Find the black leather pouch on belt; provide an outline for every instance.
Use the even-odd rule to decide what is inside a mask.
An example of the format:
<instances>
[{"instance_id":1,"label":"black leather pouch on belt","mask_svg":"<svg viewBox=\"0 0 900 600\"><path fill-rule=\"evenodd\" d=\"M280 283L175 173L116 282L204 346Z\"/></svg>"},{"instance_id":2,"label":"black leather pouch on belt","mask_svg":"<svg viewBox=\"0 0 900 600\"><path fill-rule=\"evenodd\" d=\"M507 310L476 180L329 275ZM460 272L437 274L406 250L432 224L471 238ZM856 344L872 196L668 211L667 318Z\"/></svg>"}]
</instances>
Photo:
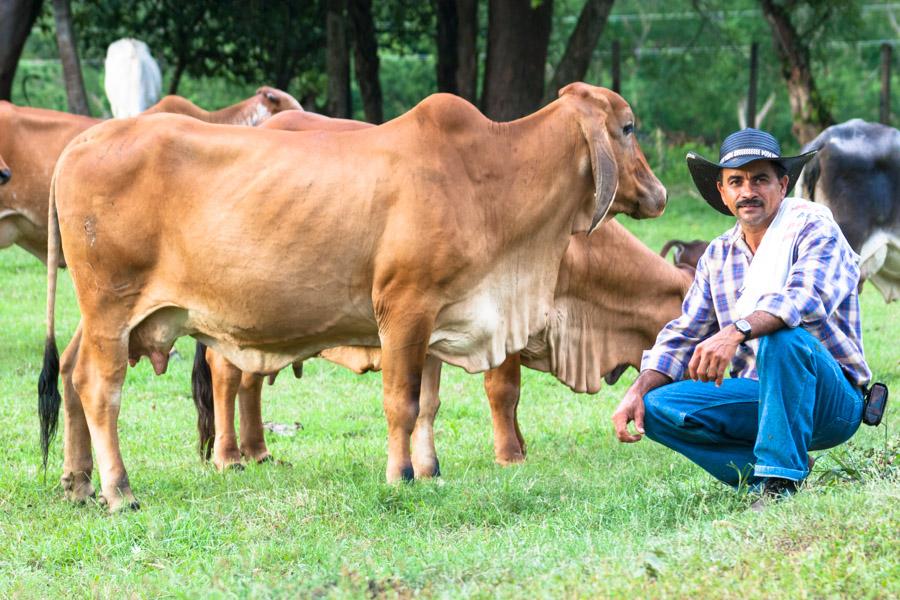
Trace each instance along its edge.
<instances>
[{"instance_id":1,"label":"black leather pouch on belt","mask_svg":"<svg viewBox=\"0 0 900 600\"><path fill-rule=\"evenodd\" d=\"M884 414L886 405L888 398L888 389L886 385L882 383L874 383L868 390L865 396L863 411L862 422L867 425L871 426L875 426L879 425Z\"/></svg>"}]
</instances>

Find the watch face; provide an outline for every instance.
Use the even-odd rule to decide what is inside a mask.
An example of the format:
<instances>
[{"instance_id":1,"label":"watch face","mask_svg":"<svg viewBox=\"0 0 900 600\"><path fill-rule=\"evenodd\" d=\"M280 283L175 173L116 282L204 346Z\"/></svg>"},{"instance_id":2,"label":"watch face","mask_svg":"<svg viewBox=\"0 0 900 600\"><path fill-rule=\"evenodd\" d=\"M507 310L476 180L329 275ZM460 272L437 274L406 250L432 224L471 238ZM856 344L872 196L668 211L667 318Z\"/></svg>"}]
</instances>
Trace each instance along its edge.
<instances>
[{"instance_id":1,"label":"watch face","mask_svg":"<svg viewBox=\"0 0 900 600\"><path fill-rule=\"evenodd\" d=\"M735 322L735 326L737 330L745 335L745 337L750 335L751 331L751 326L746 320L742 319Z\"/></svg>"}]
</instances>

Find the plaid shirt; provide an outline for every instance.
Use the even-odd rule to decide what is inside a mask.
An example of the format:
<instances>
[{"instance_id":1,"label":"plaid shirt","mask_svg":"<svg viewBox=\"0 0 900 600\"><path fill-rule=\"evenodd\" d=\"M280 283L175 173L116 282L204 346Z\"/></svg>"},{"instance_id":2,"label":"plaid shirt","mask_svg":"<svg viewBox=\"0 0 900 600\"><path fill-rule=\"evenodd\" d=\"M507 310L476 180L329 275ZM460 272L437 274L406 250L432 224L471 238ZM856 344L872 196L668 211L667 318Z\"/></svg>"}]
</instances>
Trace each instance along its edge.
<instances>
[{"instance_id":1,"label":"plaid shirt","mask_svg":"<svg viewBox=\"0 0 900 600\"><path fill-rule=\"evenodd\" d=\"M813 218L801 230L792 249L792 264L785 287L778 293L763 294L755 308L781 318L789 328L801 326L815 336L841 365L850 380L861 387L872 378L864 357L857 287L859 279L859 259L833 221L825 218ZM644 352L640 370L652 369L668 375L674 382L684 378L694 349L697 344L738 319L735 308L752 255L741 234L740 225L736 226L713 241L698 263L695 278L683 304L681 316L668 323L659 334L653 348ZM758 338L739 345L731 366L730 376L757 379L756 358Z\"/></svg>"}]
</instances>

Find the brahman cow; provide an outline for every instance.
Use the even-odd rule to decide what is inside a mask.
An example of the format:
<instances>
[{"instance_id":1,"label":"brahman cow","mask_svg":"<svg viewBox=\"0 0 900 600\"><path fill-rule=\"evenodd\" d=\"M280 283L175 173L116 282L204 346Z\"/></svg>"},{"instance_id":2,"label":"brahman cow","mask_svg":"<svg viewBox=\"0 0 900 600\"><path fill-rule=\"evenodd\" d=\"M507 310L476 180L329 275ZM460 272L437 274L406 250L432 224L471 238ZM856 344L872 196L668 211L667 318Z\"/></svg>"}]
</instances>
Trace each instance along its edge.
<instances>
[{"instance_id":1,"label":"brahman cow","mask_svg":"<svg viewBox=\"0 0 900 600\"><path fill-rule=\"evenodd\" d=\"M381 346L385 411L388 423L387 481L413 478L410 450L426 353L474 372L496 367L546 326L561 261L571 234L595 229L611 208L638 217L658 216L665 208L666 190L650 171L633 134L634 117L626 101L609 90L578 83L561 89L559 99L532 115L509 123L491 122L466 101L448 94L433 95L405 114L377 128L344 132L293 132L216 126L172 114L106 122L77 137L58 161L49 209L60 227L51 229L48 268L48 337L39 395L42 438L54 429L59 403L53 317L60 238L81 307L83 328L69 346L75 355L71 372L63 372L66 396L64 485L70 498L79 500L91 492L91 440L96 451L103 497L112 510L136 504L119 450L117 424L121 388L128 361L147 355L158 374L166 370L169 350L177 336L193 335L245 372L271 373L330 347L344 345Z\"/></svg>"},{"instance_id":2,"label":"brahman cow","mask_svg":"<svg viewBox=\"0 0 900 600\"><path fill-rule=\"evenodd\" d=\"M525 458L525 443L517 421L521 365L551 373L575 392L596 393L605 378L610 384L629 366L639 367L642 351L650 347L665 324L680 314L682 301L692 281L698 255L692 254L676 267L657 256L614 219L603 223L593 235L573 234L562 261L548 328L531 337L523 352L511 354L502 365L485 373L485 389L491 406L496 461L503 465L520 462ZM195 359L195 400L198 410L201 448L209 459L210 443L214 440L212 459L218 469L240 464L241 456L258 462L271 458L265 443L261 411L262 376L243 373L212 350L206 349ZM428 477L440 473L433 438L433 425L440 403L439 396L441 361L428 357L423 375L419 414L413 434L412 462L416 477ZM341 347L324 350L319 356L361 374L382 369L379 348ZM234 426L235 395L239 396L240 418L240 448ZM706 242L695 242L697 248Z\"/></svg>"},{"instance_id":3,"label":"brahman cow","mask_svg":"<svg viewBox=\"0 0 900 600\"><path fill-rule=\"evenodd\" d=\"M10 170L16 174L9 184L0 188L0 249L17 244L46 263L47 241L47 203L53 169L63 149L75 136L102 121L98 119L50 110L17 106L0 100L0 160L5 159ZM203 120L221 123L242 124L250 123L284 110L300 108L298 103L289 95L273 88L263 87L252 97L218 111L206 112L184 99L178 100L168 97L152 108L153 112L185 112Z\"/></svg>"},{"instance_id":4,"label":"brahman cow","mask_svg":"<svg viewBox=\"0 0 900 600\"><path fill-rule=\"evenodd\" d=\"M136 116L149 108L159 100L162 81L161 73L158 65L152 56L146 43L132 38L122 38L109 45L104 63L104 87L114 118L124 118Z\"/></svg>"},{"instance_id":5,"label":"brahman cow","mask_svg":"<svg viewBox=\"0 0 900 600\"><path fill-rule=\"evenodd\" d=\"M257 90L253 96L237 104L212 112L200 108L184 97L173 95L166 96L141 114L146 115L157 113L174 113L189 116L199 120L211 123L225 123L235 125L258 126L274 115L283 111L296 110L303 110L298 101L289 94L275 88L264 86Z\"/></svg>"},{"instance_id":6,"label":"brahman cow","mask_svg":"<svg viewBox=\"0 0 900 600\"><path fill-rule=\"evenodd\" d=\"M818 150L817 155L805 165L797 186L805 197L828 206L848 241L856 252L860 254L861 280L871 281L888 303L900 298L900 131L888 126L855 119L825 129L816 139L803 147L803 152Z\"/></svg>"}]
</instances>

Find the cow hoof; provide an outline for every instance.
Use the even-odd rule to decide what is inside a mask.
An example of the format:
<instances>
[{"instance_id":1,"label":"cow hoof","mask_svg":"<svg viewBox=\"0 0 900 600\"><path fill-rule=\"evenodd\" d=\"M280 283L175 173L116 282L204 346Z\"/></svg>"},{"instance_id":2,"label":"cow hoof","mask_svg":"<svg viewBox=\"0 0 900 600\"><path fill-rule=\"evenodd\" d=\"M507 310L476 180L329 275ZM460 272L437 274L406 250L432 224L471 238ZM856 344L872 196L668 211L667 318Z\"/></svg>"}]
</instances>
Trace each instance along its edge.
<instances>
[{"instance_id":1,"label":"cow hoof","mask_svg":"<svg viewBox=\"0 0 900 600\"><path fill-rule=\"evenodd\" d=\"M75 503L81 504L85 503L89 500L96 497L96 494L89 475L83 472L79 473L69 473L62 476L61 482L66 500Z\"/></svg>"},{"instance_id":2,"label":"cow hoof","mask_svg":"<svg viewBox=\"0 0 900 600\"><path fill-rule=\"evenodd\" d=\"M525 461L525 457L524 453L517 453L508 455L496 457L496 463L503 467L520 464Z\"/></svg>"},{"instance_id":3,"label":"cow hoof","mask_svg":"<svg viewBox=\"0 0 900 600\"><path fill-rule=\"evenodd\" d=\"M111 494L112 498L104 494L100 494L99 503L108 507L108 513L113 514L128 510L136 510L140 509L140 504L133 495L130 490L126 490Z\"/></svg>"},{"instance_id":4,"label":"cow hoof","mask_svg":"<svg viewBox=\"0 0 900 600\"><path fill-rule=\"evenodd\" d=\"M418 479L424 479L440 477L441 473L439 460L435 458L432 464L428 464L427 466L422 465L414 466L415 477Z\"/></svg>"},{"instance_id":5,"label":"cow hoof","mask_svg":"<svg viewBox=\"0 0 900 600\"><path fill-rule=\"evenodd\" d=\"M234 463L226 464L222 471L235 471L240 472L245 470L245 466L239 462Z\"/></svg>"},{"instance_id":6,"label":"cow hoof","mask_svg":"<svg viewBox=\"0 0 900 600\"><path fill-rule=\"evenodd\" d=\"M289 468L293 466L292 463L275 458L271 455L267 455L262 458L257 460L257 464L271 464L280 467L285 467Z\"/></svg>"}]
</instances>

